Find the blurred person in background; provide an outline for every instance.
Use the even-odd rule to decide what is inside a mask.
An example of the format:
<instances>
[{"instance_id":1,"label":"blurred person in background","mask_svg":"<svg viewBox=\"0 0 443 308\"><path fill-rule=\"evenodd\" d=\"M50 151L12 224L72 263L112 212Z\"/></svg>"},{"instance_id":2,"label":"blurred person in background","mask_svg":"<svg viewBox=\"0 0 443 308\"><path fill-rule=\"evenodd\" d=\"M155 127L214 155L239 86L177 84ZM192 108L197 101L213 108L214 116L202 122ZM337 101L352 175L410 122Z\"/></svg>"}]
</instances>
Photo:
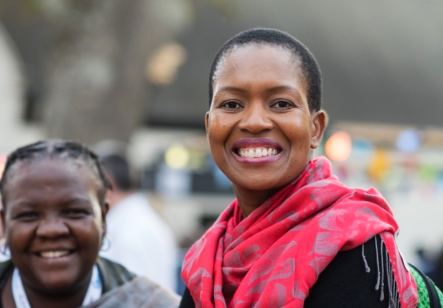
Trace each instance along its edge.
<instances>
[{"instance_id":1,"label":"blurred person in background","mask_svg":"<svg viewBox=\"0 0 443 308\"><path fill-rule=\"evenodd\" d=\"M2 176L6 161L6 155L1 155L0 158L0 183L1 181ZM0 240L3 239L3 226L1 220L0 223ZM3 208L3 207L1 199L1 193L0 195L0 212ZM3 256L4 255L0 254L0 260L3 260ZM0 248L1 250L1 246Z\"/></svg>"},{"instance_id":2,"label":"blurred person in background","mask_svg":"<svg viewBox=\"0 0 443 308\"><path fill-rule=\"evenodd\" d=\"M241 33L228 40L217 53L211 67L209 81L209 108L205 120L208 143L216 164L232 183L236 198L221 214L213 225L190 249L184 259L182 273L186 286L180 307L240 307L307 307L411 308L417 306L417 289L414 279L403 262L395 241L398 226L389 206L377 190L345 187L332 172L330 163L325 157L313 158L313 150L320 145L326 126L326 115L321 106L321 74L316 60L307 48L289 34L274 29L252 29Z\"/></svg>"},{"instance_id":3,"label":"blurred person in background","mask_svg":"<svg viewBox=\"0 0 443 308\"><path fill-rule=\"evenodd\" d=\"M435 269L436 261L429 253L429 252L424 249L422 246L416 248L415 252L418 259L417 266L417 267L425 273L431 272L431 271Z\"/></svg>"},{"instance_id":4,"label":"blurred person in background","mask_svg":"<svg viewBox=\"0 0 443 308\"><path fill-rule=\"evenodd\" d=\"M3 236L3 224L1 220L0 221L0 251L5 253L0 253L0 262L2 262L9 259L9 255L6 251L5 242L5 240ZM1 181L1 180L4 168L4 162L2 158L0 158L0 183ZM4 210L3 209L3 205L2 202L1 193L0 194L0 211Z\"/></svg>"},{"instance_id":5,"label":"blurred person in background","mask_svg":"<svg viewBox=\"0 0 443 308\"><path fill-rule=\"evenodd\" d=\"M0 222L0 240L3 239L3 225L1 221ZM3 210L3 205L1 201L1 193L0 195L0 211ZM1 174L0 176L0 182L1 180ZM1 259L1 255L0 257Z\"/></svg>"},{"instance_id":6,"label":"blurred person in background","mask_svg":"<svg viewBox=\"0 0 443 308\"><path fill-rule=\"evenodd\" d=\"M440 288L441 289L443 289L443 247L436 258L432 268L428 267L423 269L424 272L432 279L436 286Z\"/></svg>"},{"instance_id":7,"label":"blurred person in background","mask_svg":"<svg viewBox=\"0 0 443 308\"><path fill-rule=\"evenodd\" d=\"M178 265L176 244L174 236L170 228L164 220L150 205L145 195L133 189L130 167L126 158L121 154L108 154L101 157L105 171L114 189L108 191L106 196L109 203L110 210L107 216L107 233L110 238L110 248L99 253L105 257L122 264L130 270L137 274L146 276L158 283L175 291L176 287Z\"/></svg>"},{"instance_id":8,"label":"blurred person in background","mask_svg":"<svg viewBox=\"0 0 443 308\"><path fill-rule=\"evenodd\" d=\"M103 307L128 308L172 308L178 305L179 297L171 291L156 284L145 277L138 277L119 264L98 256L106 233L106 222L105 217L108 211L108 205L105 199L106 191L110 186L97 155L79 143L63 141L42 141L17 149L9 155L0 185L4 208L1 214L6 242L10 252L11 260L0 263L0 307L11 308L49 308L56 307L73 308L78 307L99 308Z\"/></svg>"},{"instance_id":9,"label":"blurred person in background","mask_svg":"<svg viewBox=\"0 0 443 308\"><path fill-rule=\"evenodd\" d=\"M6 261L6 260L10 259L10 258L9 254L6 249L6 244L3 233L3 223L1 219L0 221L0 262ZM3 211L3 206L1 200L1 193L0 195L0 211ZM0 183L1 181L1 174L0 176Z\"/></svg>"}]
</instances>

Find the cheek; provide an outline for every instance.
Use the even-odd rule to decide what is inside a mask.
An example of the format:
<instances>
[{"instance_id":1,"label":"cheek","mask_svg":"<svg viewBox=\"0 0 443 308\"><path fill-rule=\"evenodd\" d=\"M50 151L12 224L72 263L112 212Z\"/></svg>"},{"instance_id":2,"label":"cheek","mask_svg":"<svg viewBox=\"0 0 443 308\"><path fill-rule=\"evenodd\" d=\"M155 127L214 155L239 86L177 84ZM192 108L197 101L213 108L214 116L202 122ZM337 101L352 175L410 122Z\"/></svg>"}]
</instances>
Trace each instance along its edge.
<instances>
[{"instance_id":1,"label":"cheek","mask_svg":"<svg viewBox=\"0 0 443 308\"><path fill-rule=\"evenodd\" d=\"M101 222L101 219L94 221L94 225L93 223L88 231L90 234L91 239L93 236L94 240L92 241L98 242L100 245L103 234L103 226ZM86 235L87 237L87 234Z\"/></svg>"},{"instance_id":2,"label":"cheek","mask_svg":"<svg viewBox=\"0 0 443 308\"><path fill-rule=\"evenodd\" d=\"M310 146L311 133L309 128L307 124L302 121L298 120L290 122L289 121L285 127L286 127L285 132L286 135L290 141L292 145L298 148L305 148L306 146Z\"/></svg>"},{"instance_id":3,"label":"cheek","mask_svg":"<svg viewBox=\"0 0 443 308\"><path fill-rule=\"evenodd\" d=\"M72 233L83 246L91 247L99 247L101 243L101 239L103 234L101 224L97 223L97 219L90 219L85 221L71 222L68 227L70 228Z\"/></svg>"},{"instance_id":4,"label":"cheek","mask_svg":"<svg viewBox=\"0 0 443 308\"><path fill-rule=\"evenodd\" d=\"M207 138L212 156L216 164L224 173L226 172L227 156L225 148L226 143L230 133L229 125L226 120L219 116L211 116L207 132Z\"/></svg>"},{"instance_id":5,"label":"cheek","mask_svg":"<svg viewBox=\"0 0 443 308\"><path fill-rule=\"evenodd\" d=\"M95 232L88 232L80 235L78 234L77 239L80 243L79 248L83 256L83 258L88 259L95 259L99 253L102 245L102 239L99 233Z\"/></svg>"},{"instance_id":6,"label":"cheek","mask_svg":"<svg viewBox=\"0 0 443 308\"><path fill-rule=\"evenodd\" d=\"M225 117L220 116L216 115L210 115L209 123L207 130L207 136L208 142L211 148L212 153L215 157L219 153L220 149L219 147L223 146L226 142L229 135L230 129L229 119Z\"/></svg>"},{"instance_id":7,"label":"cheek","mask_svg":"<svg viewBox=\"0 0 443 308\"><path fill-rule=\"evenodd\" d=\"M103 212L104 214L102 207L98 201L98 199L94 199L96 200L90 203L92 203L92 207L94 214L93 221L97 229L101 231L99 232L102 232L104 228L104 220L103 222L104 217ZM93 198L90 199L94 200Z\"/></svg>"},{"instance_id":8,"label":"cheek","mask_svg":"<svg viewBox=\"0 0 443 308\"><path fill-rule=\"evenodd\" d=\"M22 225L24 224L18 225L13 224L8 226L5 230L5 237L10 250L13 254L16 251L21 251L27 248L31 243L33 236L35 232L35 227L31 225Z\"/></svg>"}]
</instances>

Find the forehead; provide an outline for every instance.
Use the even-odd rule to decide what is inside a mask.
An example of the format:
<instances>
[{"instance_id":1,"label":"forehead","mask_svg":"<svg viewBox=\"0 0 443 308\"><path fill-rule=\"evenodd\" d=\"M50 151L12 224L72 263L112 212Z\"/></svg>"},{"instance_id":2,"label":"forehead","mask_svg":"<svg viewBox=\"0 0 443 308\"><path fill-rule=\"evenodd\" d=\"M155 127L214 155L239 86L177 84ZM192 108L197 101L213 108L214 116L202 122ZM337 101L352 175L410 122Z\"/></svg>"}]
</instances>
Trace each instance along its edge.
<instances>
[{"instance_id":1,"label":"forehead","mask_svg":"<svg viewBox=\"0 0 443 308\"><path fill-rule=\"evenodd\" d=\"M307 83L300 65L300 60L294 56L292 52L283 47L266 44L261 45L257 44L250 44L237 47L228 52L220 62L214 76L213 89L215 94L220 87L229 86L240 86L244 83L248 87L252 85L261 85L265 83L270 86L280 86L282 85L291 86L298 89L298 91L305 92Z\"/></svg>"},{"instance_id":2,"label":"forehead","mask_svg":"<svg viewBox=\"0 0 443 308\"><path fill-rule=\"evenodd\" d=\"M261 62L258 61L263 58L274 59L276 64L284 62L285 68L298 75L303 75L303 72L300 58L296 55L288 48L282 46L269 44L270 43L249 43L242 45L236 45L225 52L218 62L213 77L214 82L219 76L222 70L226 68L226 65L233 64L238 65L238 62L248 61L260 66Z\"/></svg>"},{"instance_id":3,"label":"forehead","mask_svg":"<svg viewBox=\"0 0 443 308\"><path fill-rule=\"evenodd\" d=\"M17 193L26 190L36 190L56 188L60 190L85 190L96 189L98 186L98 180L93 169L84 162L80 160L75 160L63 158L44 158L28 161L22 161L18 162L12 166L7 175L8 179L5 189L5 194L10 197L15 192Z\"/></svg>"}]
</instances>

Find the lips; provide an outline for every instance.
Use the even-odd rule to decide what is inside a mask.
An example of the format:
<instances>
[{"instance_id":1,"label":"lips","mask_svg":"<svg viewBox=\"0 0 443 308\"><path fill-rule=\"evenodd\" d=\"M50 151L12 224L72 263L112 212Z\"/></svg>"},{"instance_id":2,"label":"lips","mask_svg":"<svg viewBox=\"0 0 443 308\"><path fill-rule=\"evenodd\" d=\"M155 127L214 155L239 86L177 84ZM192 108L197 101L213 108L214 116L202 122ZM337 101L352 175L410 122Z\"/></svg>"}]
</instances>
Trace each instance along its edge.
<instances>
[{"instance_id":1,"label":"lips","mask_svg":"<svg viewBox=\"0 0 443 308\"><path fill-rule=\"evenodd\" d=\"M278 161L282 156L283 149L281 145L271 139L265 138L245 138L234 143L231 150L234 159L242 164L251 165L266 165Z\"/></svg>"}]
</instances>

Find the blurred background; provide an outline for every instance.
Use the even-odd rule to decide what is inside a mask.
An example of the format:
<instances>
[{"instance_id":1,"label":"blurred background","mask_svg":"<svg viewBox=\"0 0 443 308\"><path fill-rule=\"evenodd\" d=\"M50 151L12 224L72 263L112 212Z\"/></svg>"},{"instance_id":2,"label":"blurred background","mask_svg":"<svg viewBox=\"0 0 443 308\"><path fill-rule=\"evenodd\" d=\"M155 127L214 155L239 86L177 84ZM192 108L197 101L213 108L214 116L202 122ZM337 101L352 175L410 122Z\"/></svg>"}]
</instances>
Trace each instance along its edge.
<instances>
[{"instance_id":1,"label":"blurred background","mask_svg":"<svg viewBox=\"0 0 443 308\"><path fill-rule=\"evenodd\" d=\"M443 246L443 39L443 1L377 0L368 1L334 0L287 1L244 0L0 0L0 170L8 152L19 146L43 138L59 138L74 139L90 145L110 139L124 143L140 188L148 195L151 203L169 223L183 251L213 222L217 215L234 198L230 183L212 161L205 138L204 115L208 108L208 77L211 61L219 47L234 34L252 27L273 27L289 32L309 47L320 63L324 81L324 107L329 116L329 125L323 144L315 155L326 155L333 161L335 171L345 184L367 188L374 186L382 192L391 205L401 227L400 247L408 260L414 263L437 258Z\"/></svg>"}]
</instances>

